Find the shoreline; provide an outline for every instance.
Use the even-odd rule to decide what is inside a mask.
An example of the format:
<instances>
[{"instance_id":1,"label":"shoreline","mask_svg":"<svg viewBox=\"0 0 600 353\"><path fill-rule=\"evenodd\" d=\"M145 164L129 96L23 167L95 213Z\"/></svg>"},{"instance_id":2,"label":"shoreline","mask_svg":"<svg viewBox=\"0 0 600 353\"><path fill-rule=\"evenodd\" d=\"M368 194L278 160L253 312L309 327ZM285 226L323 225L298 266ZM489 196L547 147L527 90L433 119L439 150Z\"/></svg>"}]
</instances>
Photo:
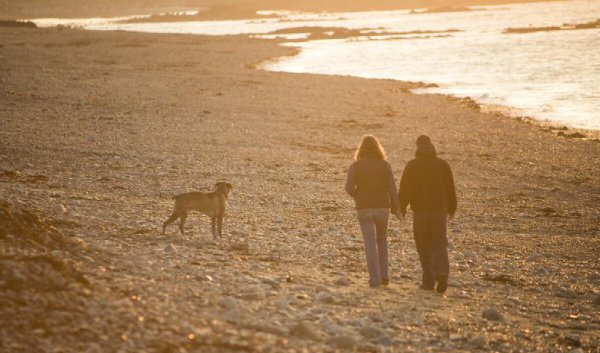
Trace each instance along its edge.
<instances>
[{"instance_id":1,"label":"shoreline","mask_svg":"<svg viewBox=\"0 0 600 353\"><path fill-rule=\"evenodd\" d=\"M406 0L399 2L395 0L386 0L370 3L359 0L349 1L328 0L317 3L310 0L304 0L296 1L292 4L284 0L257 1L253 0L208 0L188 1L186 7L179 4L173 4L173 0L152 0L146 1L145 7L138 4L134 6L128 5L127 1L109 0L102 3L82 3L76 0L62 0L49 7L35 4L36 0L23 0L23 4L15 4L8 0L0 0L0 12L3 16L0 20L15 20L27 18L67 18L104 17L172 12L200 10L197 19L211 20L248 19L261 18L255 12L276 10L346 12L405 10L431 8L439 8L496 5L539 2L562 1L565 0L455 0L446 4L442 1L431 0L425 1Z\"/></svg>"},{"instance_id":2,"label":"shoreline","mask_svg":"<svg viewBox=\"0 0 600 353\"><path fill-rule=\"evenodd\" d=\"M556 121L548 118L540 117L536 117L523 112L520 108L496 103L484 103L471 96L465 96L449 93L424 92L412 92L416 94L426 94L443 95L454 98L472 100L474 104L478 106L480 110L492 113L498 113L517 120L540 126L544 130L566 138L587 139L595 141L600 141L600 129L596 130L588 128L576 127L566 122ZM147 15L138 15L136 16L150 16L147 18L135 18L131 21L125 20L124 23L134 23L140 21L145 23L154 19L154 21L163 22L160 18L154 18L164 16L151 14ZM412 84L415 83L425 87L418 87L417 89L432 87L439 87L436 82L425 82L421 81L415 82L389 78L390 79ZM362 32L360 28L350 29L342 27L336 27L337 30L342 29L348 33L335 34L340 38ZM281 59L280 57L267 59L263 62L255 66L262 70L271 71L264 66L269 62L275 63ZM290 41L285 39L271 38L259 38L263 40L270 40L274 41L279 45L286 47ZM269 35L273 33L295 33L300 29L296 27L291 28L267 33L264 35ZM173 21L177 22L177 18L187 21L187 17L195 18L195 15L175 15L169 22ZM309 42L314 39L307 38L292 40L292 43L303 42ZM316 27L313 31L312 35L317 35L325 29L320 27ZM286 55L287 57L298 55L303 49L295 47L298 51L294 54ZM257 34L241 34L244 36L253 37ZM384 35L396 34L394 33L385 33ZM231 36L229 35L216 35L219 36ZM360 77L362 76L349 75L355 77ZM282 72L289 72L287 71L278 70ZM75 26L76 29L81 26ZM338 75L342 77L346 75Z\"/></svg>"},{"instance_id":3,"label":"shoreline","mask_svg":"<svg viewBox=\"0 0 600 353\"><path fill-rule=\"evenodd\" d=\"M0 348L36 351L47 349L113 351L201 350L207 352L240 349L275 352L348 350L375 351L382 345L413 352L492 350L509 351L571 352L574 345L591 352L598 349L600 327L595 314L599 302L600 268L595 260L600 242L600 144L589 141L563 139L504 116L482 113L468 100L439 95L410 94L416 84L397 81L256 70L258 62L294 52L274 42L247 38L75 30L0 28L2 42L0 98L6 103L0 110L0 193L0 250L3 281L1 316L16 318L0 326ZM429 133L442 157L452 165L459 194L459 211L448 232L453 239L451 287L444 297L417 290L420 272L409 220L389 224L391 285L374 293L367 285L361 240L351 200L343 192L343 180L359 138L368 132L377 135L385 146L396 177L414 154L414 138ZM161 224L172 208L172 194L206 188L222 178L233 182L222 241L211 241L207 219L194 215L188 219L186 237L177 236L175 226L161 236ZM490 307L500 313L498 322L481 317ZM68 246L48 244L44 239L67 240Z\"/></svg>"}]
</instances>

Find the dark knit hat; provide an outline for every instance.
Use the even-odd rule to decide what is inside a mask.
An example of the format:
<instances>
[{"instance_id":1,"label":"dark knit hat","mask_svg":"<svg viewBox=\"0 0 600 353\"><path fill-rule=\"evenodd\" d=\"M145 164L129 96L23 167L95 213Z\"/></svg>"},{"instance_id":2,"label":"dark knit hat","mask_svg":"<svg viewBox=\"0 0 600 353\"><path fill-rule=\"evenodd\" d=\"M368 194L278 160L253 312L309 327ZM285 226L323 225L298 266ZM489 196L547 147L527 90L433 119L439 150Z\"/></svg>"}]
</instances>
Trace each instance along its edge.
<instances>
[{"instance_id":1,"label":"dark knit hat","mask_svg":"<svg viewBox=\"0 0 600 353\"><path fill-rule=\"evenodd\" d=\"M417 145L417 149L415 155L418 156L435 156L437 153L435 148L431 141L430 137L426 135L420 135L417 139L416 143Z\"/></svg>"}]
</instances>

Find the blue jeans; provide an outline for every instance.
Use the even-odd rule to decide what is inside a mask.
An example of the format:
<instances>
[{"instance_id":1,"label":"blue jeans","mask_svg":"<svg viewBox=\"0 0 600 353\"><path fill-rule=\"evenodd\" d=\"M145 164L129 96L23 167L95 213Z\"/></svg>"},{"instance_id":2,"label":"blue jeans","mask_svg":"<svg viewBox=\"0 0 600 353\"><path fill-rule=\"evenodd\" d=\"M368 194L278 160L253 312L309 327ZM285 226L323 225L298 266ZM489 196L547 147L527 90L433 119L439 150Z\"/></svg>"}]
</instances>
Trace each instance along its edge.
<instances>
[{"instance_id":1,"label":"blue jeans","mask_svg":"<svg viewBox=\"0 0 600 353\"><path fill-rule=\"evenodd\" d=\"M389 280L388 269L388 250L387 233L389 214L389 208L368 208L358 210L357 215L363 238L368 271L369 273L369 285L372 287L377 287L381 284L382 280Z\"/></svg>"}]
</instances>

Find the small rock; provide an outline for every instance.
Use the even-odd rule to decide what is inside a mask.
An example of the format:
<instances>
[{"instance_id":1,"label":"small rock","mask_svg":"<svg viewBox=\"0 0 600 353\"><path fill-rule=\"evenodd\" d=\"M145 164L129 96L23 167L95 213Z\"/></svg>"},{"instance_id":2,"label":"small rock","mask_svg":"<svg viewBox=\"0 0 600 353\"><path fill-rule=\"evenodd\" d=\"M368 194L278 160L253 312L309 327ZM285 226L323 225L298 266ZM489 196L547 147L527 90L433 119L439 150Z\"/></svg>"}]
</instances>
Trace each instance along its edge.
<instances>
[{"instance_id":1,"label":"small rock","mask_svg":"<svg viewBox=\"0 0 600 353\"><path fill-rule=\"evenodd\" d=\"M261 288L257 287L250 287L246 292L239 294L239 298L246 300L262 300L266 299L266 295L264 291Z\"/></svg>"},{"instance_id":2,"label":"small rock","mask_svg":"<svg viewBox=\"0 0 600 353\"><path fill-rule=\"evenodd\" d=\"M488 308L483 312L482 317L488 320L493 321L500 321L500 322L504 321L504 317L503 316L499 311L494 308Z\"/></svg>"},{"instance_id":3,"label":"small rock","mask_svg":"<svg viewBox=\"0 0 600 353\"><path fill-rule=\"evenodd\" d=\"M56 212L60 213L64 213L63 214L68 212L68 210L65 206L64 204L57 204L55 207Z\"/></svg>"},{"instance_id":4,"label":"small rock","mask_svg":"<svg viewBox=\"0 0 600 353\"><path fill-rule=\"evenodd\" d=\"M330 337L327 341L328 344L344 349L348 349L348 350L352 349L356 346L356 342L354 337L349 335L339 335L341 336L336 336Z\"/></svg>"},{"instance_id":5,"label":"small rock","mask_svg":"<svg viewBox=\"0 0 600 353\"><path fill-rule=\"evenodd\" d=\"M301 321L292 328L291 331L292 334L299 337L309 339L316 341L320 340L319 332L317 328L313 323L306 321Z\"/></svg>"},{"instance_id":6,"label":"small rock","mask_svg":"<svg viewBox=\"0 0 600 353\"><path fill-rule=\"evenodd\" d=\"M391 346L394 344L394 340L390 337L389 338L388 334L377 339L377 343L378 345L387 346Z\"/></svg>"},{"instance_id":7,"label":"small rock","mask_svg":"<svg viewBox=\"0 0 600 353\"><path fill-rule=\"evenodd\" d=\"M331 304L335 302L335 298L330 293L324 292L320 292L315 296L315 300L318 302L322 303Z\"/></svg>"},{"instance_id":8,"label":"small rock","mask_svg":"<svg viewBox=\"0 0 600 353\"><path fill-rule=\"evenodd\" d=\"M363 336L364 337L370 339L374 339L382 337L387 335L386 331L380 328L372 326L365 326L361 328L360 327L360 332Z\"/></svg>"},{"instance_id":9,"label":"small rock","mask_svg":"<svg viewBox=\"0 0 600 353\"><path fill-rule=\"evenodd\" d=\"M450 334L449 338L451 342L452 341L454 342L458 341L461 341L463 339L461 335L457 334Z\"/></svg>"},{"instance_id":10,"label":"small rock","mask_svg":"<svg viewBox=\"0 0 600 353\"><path fill-rule=\"evenodd\" d=\"M482 348L486 346L487 345L487 341L486 337L482 335L477 335L479 336L476 336L470 340L469 339L469 344L476 347Z\"/></svg>"},{"instance_id":11,"label":"small rock","mask_svg":"<svg viewBox=\"0 0 600 353\"><path fill-rule=\"evenodd\" d=\"M238 302L235 298L227 296L228 297L223 297L220 301L219 299L218 305L223 308L229 310L236 308L238 304Z\"/></svg>"},{"instance_id":12,"label":"small rock","mask_svg":"<svg viewBox=\"0 0 600 353\"><path fill-rule=\"evenodd\" d=\"M275 279L269 278L263 278L262 277L261 282L270 286L274 288L280 287L279 286L279 281Z\"/></svg>"},{"instance_id":13,"label":"small rock","mask_svg":"<svg viewBox=\"0 0 600 353\"><path fill-rule=\"evenodd\" d=\"M335 285L340 286L347 286L351 285L352 282L347 278L343 277L339 278L334 282Z\"/></svg>"},{"instance_id":14,"label":"small rock","mask_svg":"<svg viewBox=\"0 0 600 353\"><path fill-rule=\"evenodd\" d=\"M453 288L457 288L461 286L461 283L456 280L452 279L451 278L448 282L448 286Z\"/></svg>"},{"instance_id":15,"label":"small rock","mask_svg":"<svg viewBox=\"0 0 600 353\"><path fill-rule=\"evenodd\" d=\"M172 244L168 244L164 249L164 252L167 253L176 253L177 251L176 247Z\"/></svg>"},{"instance_id":16,"label":"small rock","mask_svg":"<svg viewBox=\"0 0 600 353\"><path fill-rule=\"evenodd\" d=\"M599 306L600 306L600 295L599 295L595 297L592 301L593 304Z\"/></svg>"},{"instance_id":17,"label":"small rock","mask_svg":"<svg viewBox=\"0 0 600 353\"><path fill-rule=\"evenodd\" d=\"M234 309L232 309L223 314L224 315L220 318L224 321L236 324L239 324L245 319L249 316L246 311L243 311L238 308Z\"/></svg>"}]
</instances>

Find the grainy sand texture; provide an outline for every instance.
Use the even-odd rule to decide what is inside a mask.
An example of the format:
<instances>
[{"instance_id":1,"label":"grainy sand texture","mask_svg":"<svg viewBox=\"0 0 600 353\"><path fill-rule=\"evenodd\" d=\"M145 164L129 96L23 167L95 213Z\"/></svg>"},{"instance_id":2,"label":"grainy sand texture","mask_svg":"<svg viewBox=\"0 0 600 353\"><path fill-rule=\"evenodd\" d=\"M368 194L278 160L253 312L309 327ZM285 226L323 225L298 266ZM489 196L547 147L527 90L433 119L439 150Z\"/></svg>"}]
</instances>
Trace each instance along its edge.
<instances>
[{"instance_id":1,"label":"grainy sand texture","mask_svg":"<svg viewBox=\"0 0 600 353\"><path fill-rule=\"evenodd\" d=\"M349 352L600 352L600 143L591 137L484 112L472 100L409 93L420 84L344 77L266 72L256 68L262 61L295 53L275 42L240 37L214 37L0 27L0 352ZM377 134L386 149L397 179L414 152L414 141L419 134L429 134L441 155L453 166L460 208L448 231L453 240L450 287L445 296L419 290L420 268L412 237L412 219L389 223L391 286L375 289L368 288L363 248L353 204L343 189L345 175L361 135ZM186 236L180 236L174 224L161 236L162 223L172 211L173 195L186 191L209 189L219 179L232 182L222 241L212 240L209 219L196 213L188 216Z\"/></svg>"}]
</instances>

